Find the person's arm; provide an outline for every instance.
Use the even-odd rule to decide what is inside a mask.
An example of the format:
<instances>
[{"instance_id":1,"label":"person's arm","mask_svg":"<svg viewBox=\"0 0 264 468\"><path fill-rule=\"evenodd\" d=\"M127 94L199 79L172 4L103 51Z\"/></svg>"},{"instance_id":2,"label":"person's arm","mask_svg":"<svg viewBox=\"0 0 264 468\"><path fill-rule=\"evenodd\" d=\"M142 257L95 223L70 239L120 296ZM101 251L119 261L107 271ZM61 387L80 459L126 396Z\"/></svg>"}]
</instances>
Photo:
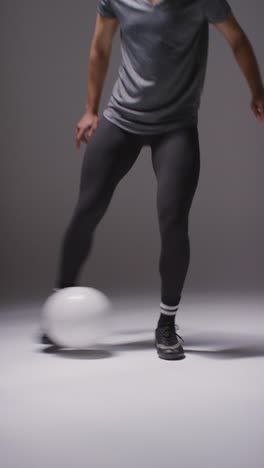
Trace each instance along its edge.
<instances>
[{"instance_id":1,"label":"person's arm","mask_svg":"<svg viewBox=\"0 0 264 468\"><path fill-rule=\"evenodd\" d=\"M214 24L214 27L224 35L231 47L235 58L246 79L252 96L251 107L258 121L264 121L264 86L255 54L252 46L247 36L235 18L234 14L232 14L223 22Z\"/></svg>"},{"instance_id":2,"label":"person's arm","mask_svg":"<svg viewBox=\"0 0 264 468\"><path fill-rule=\"evenodd\" d=\"M94 113L98 113L99 104L105 78L107 71L112 48L112 44L113 38L118 26L118 20L115 18L104 17L97 13L95 31L92 39L89 56L88 67L88 77L87 92L86 109Z\"/></svg>"},{"instance_id":3,"label":"person's arm","mask_svg":"<svg viewBox=\"0 0 264 468\"><path fill-rule=\"evenodd\" d=\"M117 18L103 16L97 12L95 29L91 43L88 65L88 73L87 96L84 114L76 125L75 132L76 145L79 150L81 142L88 143L98 123L98 114L99 104L104 82L106 76L112 48L112 40L119 24Z\"/></svg>"}]
</instances>

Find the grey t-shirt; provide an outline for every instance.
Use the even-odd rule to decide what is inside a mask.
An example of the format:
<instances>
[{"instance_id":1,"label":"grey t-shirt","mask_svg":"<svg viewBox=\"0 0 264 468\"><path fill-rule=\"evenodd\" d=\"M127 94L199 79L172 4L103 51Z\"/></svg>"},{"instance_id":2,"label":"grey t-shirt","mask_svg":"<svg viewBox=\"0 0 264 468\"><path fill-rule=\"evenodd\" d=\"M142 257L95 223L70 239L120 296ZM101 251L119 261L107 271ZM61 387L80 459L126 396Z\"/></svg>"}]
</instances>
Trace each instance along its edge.
<instances>
[{"instance_id":1,"label":"grey t-shirt","mask_svg":"<svg viewBox=\"0 0 264 468\"><path fill-rule=\"evenodd\" d=\"M126 130L142 134L152 134L192 125L197 124L200 99L203 88L206 70L208 53L209 23L217 23L226 20L231 12L230 4L225 0L160 0L155 4L151 4L149 0L98 0L97 10L100 15L117 18L120 26L120 39L122 59L119 67L117 79L113 87L109 101L103 112L104 117Z\"/></svg>"}]
</instances>

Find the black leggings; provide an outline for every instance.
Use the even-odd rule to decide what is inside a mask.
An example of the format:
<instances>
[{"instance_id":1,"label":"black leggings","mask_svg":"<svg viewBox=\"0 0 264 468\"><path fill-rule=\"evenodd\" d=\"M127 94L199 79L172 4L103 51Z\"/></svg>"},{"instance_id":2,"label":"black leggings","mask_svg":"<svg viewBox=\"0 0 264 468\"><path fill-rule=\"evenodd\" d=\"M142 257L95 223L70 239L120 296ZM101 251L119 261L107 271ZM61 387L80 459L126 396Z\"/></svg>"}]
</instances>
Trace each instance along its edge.
<instances>
[{"instance_id":1,"label":"black leggings","mask_svg":"<svg viewBox=\"0 0 264 468\"><path fill-rule=\"evenodd\" d=\"M189 212L198 181L200 169L200 155L198 131L197 126L150 135L142 135L126 131L102 116L85 150L81 170L79 195L73 215L64 235L61 251L58 272L54 288L60 288L75 286L82 264L87 257L91 249L95 229L106 211L116 187L119 182L128 172L135 162L143 146L149 145L151 149L151 159L157 182L157 207L161 245L159 265L159 271L161 278L161 303L172 307L179 303L190 259L190 245L188 233L188 218Z\"/></svg>"}]
</instances>

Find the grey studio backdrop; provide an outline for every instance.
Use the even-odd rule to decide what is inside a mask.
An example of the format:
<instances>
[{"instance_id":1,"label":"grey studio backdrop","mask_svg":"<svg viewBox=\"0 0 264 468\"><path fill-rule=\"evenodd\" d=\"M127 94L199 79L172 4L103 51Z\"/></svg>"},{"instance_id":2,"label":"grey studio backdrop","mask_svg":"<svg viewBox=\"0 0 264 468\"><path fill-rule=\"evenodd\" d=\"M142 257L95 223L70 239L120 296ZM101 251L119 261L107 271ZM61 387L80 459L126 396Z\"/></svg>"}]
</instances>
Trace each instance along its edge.
<instances>
[{"instance_id":1,"label":"grey studio backdrop","mask_svg":"<svg viewBox=\"0 0 264 468\"><path fill-rule=\"evenodd\" d=\"M46 296L53 286L62 236L71 216L78 194L81 162L85 148L83 143L79 152L75 147L74 128L83 112L86 98L88 55L95 24L97 1L61 1L12 0L1 2L1 141L2 166L1 173L1 296L3 301ZM258 123L250 108L250 92L226 40L210 25L210 44L207 73L199 117L201 164L200 178L190 215L191 260L182 295L193 293L257 293L263 290L263 222L262 211L263 189L263 159L264 125ZM91 255L82 270L78 284L96 287L108 294L153 294L159 297L160 280L158 269L160 242L156 209L156 180L152 169L150 147L142 150L136 163L117 187L107 212L97 228ZM263 75L263 29L264 3L258 0L229 0L233 10L252 43ZM112 55L100 104L100 117L109 98L121 57L118 31L114 39Z\"/></svg>"}]
</instances>

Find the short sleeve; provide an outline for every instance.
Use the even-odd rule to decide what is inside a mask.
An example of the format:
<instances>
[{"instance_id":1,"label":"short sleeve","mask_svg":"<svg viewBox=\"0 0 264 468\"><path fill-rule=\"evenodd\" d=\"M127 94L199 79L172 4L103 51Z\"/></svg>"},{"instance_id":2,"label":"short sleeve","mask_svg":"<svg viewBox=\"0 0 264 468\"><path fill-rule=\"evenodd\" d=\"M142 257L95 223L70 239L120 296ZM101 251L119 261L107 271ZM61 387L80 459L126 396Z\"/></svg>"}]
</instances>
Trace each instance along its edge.
<instances>
[{"instance_id":1,"label":"short sleeve","mask_svg":"<svg viewBox=\"0 0 264 468\"><path fill-rule=\"evenodd\" d=\"M229 16L232 12L231 6L230 5L227 0L203 0L203 12L206 18L209 23L219 23L225 21Z\"/></svg>"},{"instance_id":2,"label":"short sleeve","mask_svg":"<svg viewBox=\"0 0 264 468\"><path fill-rule=\"evenodd\" d=\"M111 2L110 0L98 0L97 9L97 11L101 16L112 17L112 18L116 17L115 13L112 7Z\"/></svg>"}]
</instances>

